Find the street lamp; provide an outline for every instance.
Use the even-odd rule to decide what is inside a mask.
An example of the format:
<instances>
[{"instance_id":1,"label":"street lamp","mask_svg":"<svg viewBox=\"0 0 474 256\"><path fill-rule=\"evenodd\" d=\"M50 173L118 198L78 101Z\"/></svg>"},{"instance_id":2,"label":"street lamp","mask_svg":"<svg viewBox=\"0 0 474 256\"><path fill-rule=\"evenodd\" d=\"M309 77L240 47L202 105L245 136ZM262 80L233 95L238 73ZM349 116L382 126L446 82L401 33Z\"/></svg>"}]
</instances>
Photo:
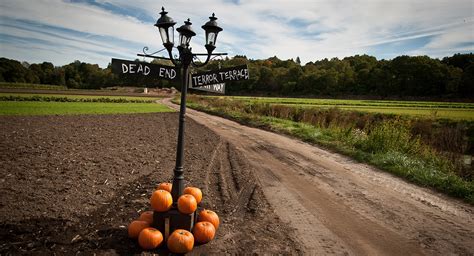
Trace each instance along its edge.
<instances>
[{"instance_id":1,"label":"street lamp","mask_svg":"<svg viewBox=\"0 0 474 256\"><path fill-rule=\"evenodd\" d=\"M210 18L209 16L210 21L209 21L204 25L201 27L205 30L206 34L206 44L205 46L208 52L209 53L213 53L211 52L215 49L215 45L217 38L218 33L223 30L217 24L215 15L214 12Z\"/></svg>"},{"instance_id":2,"label":"street lamp","mask_svg":"<svg viewBox=\"0 0 474 256\"><path fill-rule=\"evenodd\" d=\"M179 43L180 43L178 47L185 48L189 46L190 41L192 37L196 35L196 34L192 29L190 19L189 19L183 23L186 23L177 29L177 30L179 33Z\"/></svg>"},{"instance_id":3,"label":"street lamp","mask_svg":"<svg viewBox=\"0 0 474 256\"><path fill-rule=\"evenodd\" d=\"M169 52L172 48L174 44L174 26L177 22L174 22L172 18L166 15L168 12L165 11L163 7L162 8L162 12L160 12L161 16L157 21L158 22L154 25L159 28L160 35L162 39L164 46Z\"/></svg>"},{"instance_id":4,"label":"street lamp","mask_svg":"<svg viewBox=\"0 0 474 256\"><path fill-rule=\"evenodd\" d=\"M207 50L207 54L193 54L189 44L192 37L196 35L191 26L192 24L188 18L181 27L177 28L179 35L179 45L176 47L179 53L179 57L175 58L172 52L174 45L174 26L176 23L168 15L162 6L161 16L157 21L155 25L159 30L163 44L167 51L170 59L175 66L182 69L182 75L181 98L179 118L179 126L176 159L172 188L173 208L176 208L178 198L183 194L184 186L183 166L184 154L184 135L185 123L186 101L186 97L189 80L189 66L202 67L208 63L212 55L224 55L222 54L212 54L215 47L217 36L222 29L217 25L216 18L213 13L208 22L202 26L206 34L206 42L205 46ZM202 63L194 63L194 57L206 55L206 61ZM171 223L172 226L176 227L181 225ZM175 219L186 219L182 216Z\"/></svg>"}]
</instances>

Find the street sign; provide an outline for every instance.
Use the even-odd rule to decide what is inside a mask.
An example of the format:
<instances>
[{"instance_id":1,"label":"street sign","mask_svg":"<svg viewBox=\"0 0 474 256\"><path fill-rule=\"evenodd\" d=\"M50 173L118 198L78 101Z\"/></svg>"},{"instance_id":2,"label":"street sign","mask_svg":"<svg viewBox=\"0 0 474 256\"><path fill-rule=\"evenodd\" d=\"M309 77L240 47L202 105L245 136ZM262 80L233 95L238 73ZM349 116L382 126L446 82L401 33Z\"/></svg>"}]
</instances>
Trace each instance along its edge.
<instances>
[{"instance_id":1,"label":"street sign","mask_svg":"<svg viewBox=\"0 0 474 256\"><path fill-rule=\"evenodd\" d=\"M191 88L220 84L227 82L245 80L249 80L249 73L247 65L239 66L211 71L201 73L193 74L191 77Z\"/></svg>"},{"instance_id":2,"label":"street sign","mask_svg":"<svg viewBox=\"0 0 474 256\"><path fill-rule=\"evenodd\" d=\"M115 74L131 76L139 76L154 79L177 80L178 78L177 74L178 74L176 67L148 63L144 62L132 61L117 59L112 58L112 72Z\"/></svg>"},{"instance_id":3,"label":"street sign","mask_svg":"<svg viewBox=\"0 0 474 256\"><path fill-rule=\"evenodd\" d=\"M216 84L208 85L197 87L189 87L192 89L204 91L216 93L223 94L225 94L225 83L219 83L221 84Z\"/></svg>"}]
</instances>

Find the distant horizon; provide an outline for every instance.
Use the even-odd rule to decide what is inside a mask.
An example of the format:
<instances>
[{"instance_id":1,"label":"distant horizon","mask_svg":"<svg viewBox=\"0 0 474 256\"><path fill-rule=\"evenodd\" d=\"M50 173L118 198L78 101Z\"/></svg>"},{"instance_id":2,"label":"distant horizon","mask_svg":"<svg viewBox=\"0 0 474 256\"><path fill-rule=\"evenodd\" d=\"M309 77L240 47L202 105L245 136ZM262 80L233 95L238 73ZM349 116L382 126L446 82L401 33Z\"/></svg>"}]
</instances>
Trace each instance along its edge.
<instances>
[{"instance_id":1,"label":"distant horizon","mask_svg":"<svg viewBox=\"0 0 474 256\"><path fill-rule=\"evenodd\" d=\"M224 29L217 38L216 51L226 52L230 55L245 55L251 59L264 59L275 55L282 59L294 59L299 56L302 64L312 61L366 54L381 59L389 60L401 55L414 56L424 55L438 59L460 53L474 53L474 6L471 0L393 0L385 1L363 0L352 1L346 0L337 1L323 0L319 1L297 0L290 1L278 0L206 0L190 2L182 0L165 0L159 1L145 0L135 1L113 0L2 0L0 4L0 56L35 63L44 61L62 65L78 60L88 63L95 63L105 68L112 58L135 59L146 45L152 53L163 48L158 31L154 25L163 6L176 23L175 29L183 24L184 19L190 18L197 35L191 41L194 52L204 52L204 32L201 27L212 13L216 14L218 24ZM175 30L175 43L179 34Z\"/></svg>"},{"instance_id":2,"label":"distant horizon","mask_svg":"<svg viewBox=\"0 0 474 256\"><path fill-rule=\"evenodd\" d=\"M389 59L380 59L375 56L370 55L366 54L357 54L340 58L338 57L324 58L316 60L311 60L306 63L300 65L303 66L311 62L321 61L325 59L330 60L334 58L338 58L340 60L351 57L357 56L361 56L366 55L371 57L375 57L377 61L386 60L390 61L398 57L405 56L413 57L422 56L426 56L432 59L436 59L441 60L445 58L451 57L458 54L463 55L474 54L472 51L467 53L455 53L451 55L436 58L426 55L403 55L395 56ZM77 59L60 65L56 65L56 63L49 61L30 62L25 60L20 60L3 56L0 56L0 58L5 58L23 63L25 62L29 64L29 65L34 64L40 64L45 62L52 63L56 67L67 65L78 61L82 63L92 64L92 65L96 64L103 68L107 68L108 65L102 66L97 63L87 62ZM294 58L284 59L275 55L273 56L261 59L259 58L256 59L247 57L247 59L254 61L259 60L266 60L275 57L283 61L292 60L296 62L296 57ZM125 60L132 60L138 59L142 62L144 58L136 56L136 58L126 59ZM151 62L152 58L145 58L146 62ZM229 58L233 58L237 56L243 56L245 55L235 55L233 56L228 56ZM109 64L112 62L110 60Z\"/></svg>"}]
</instances>

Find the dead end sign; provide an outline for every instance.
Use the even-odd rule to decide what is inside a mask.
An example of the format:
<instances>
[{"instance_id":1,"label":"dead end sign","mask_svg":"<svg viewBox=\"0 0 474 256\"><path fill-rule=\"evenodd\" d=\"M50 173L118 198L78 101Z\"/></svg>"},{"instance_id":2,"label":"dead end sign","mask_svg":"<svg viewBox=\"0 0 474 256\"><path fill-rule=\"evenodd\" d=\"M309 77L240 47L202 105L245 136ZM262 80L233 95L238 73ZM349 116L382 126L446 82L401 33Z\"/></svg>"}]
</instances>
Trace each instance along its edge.
<instances>
[{"instance_id":1,"label":"dead end sign","mask_svg":"<svg viewBox=\"0 0 474 256\"><path fill-rule=\"evenodd\" d=\"M174 80L178 79L177 73L177 69L175 67L136 61L131 61L112 58L112 71L114 74L134 76L141 76L146 77L152 79L157 79Z\"/></svg>"},{"instance_id":2,"label":"dead end sign","mask_svg":"<svg viewBox=\"0 0 474 256\"><path fill-rule=\"evenodd\" d=\"M198 87L211 85L220 84L227 82L245 80L249 80L249 73L247 65L243 65L234 67L217 70L194 74L191 77L191 87Z\"/></svg>"}]
</instances>

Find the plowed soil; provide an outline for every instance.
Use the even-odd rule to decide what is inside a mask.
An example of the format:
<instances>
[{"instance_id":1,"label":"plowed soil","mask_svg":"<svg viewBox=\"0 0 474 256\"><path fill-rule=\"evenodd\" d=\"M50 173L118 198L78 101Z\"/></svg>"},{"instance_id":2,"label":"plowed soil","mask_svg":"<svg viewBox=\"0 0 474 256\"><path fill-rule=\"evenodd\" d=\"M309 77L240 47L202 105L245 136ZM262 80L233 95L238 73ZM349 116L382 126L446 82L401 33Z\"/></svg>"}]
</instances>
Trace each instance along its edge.
<instances>
[{"instance_id":1,"label":"plowed soil","mask_svg":"<svg viewBox=\"0 0 474 256\"><path fill-rule=\"evenodd\" d=\"M154 114L75 116L0 117L0 255L73 255L127 255L144 253L135 242L127 237L126 225L142 212L149 209L149 197L158 183L171 180L175 159L178 113ZM185 165L185 176L188 184L202 188L204 195L202 206L217 211L222 221L215 240L208 244L195 247L193 254L298 253L301 249L288 223L283 223L265 198L262 188L254 175L255 171L233 145L205 127L188 119L186 132ZM161 249L153 252L166 255L168 251Z\"/></svg>"}]
</instances>

